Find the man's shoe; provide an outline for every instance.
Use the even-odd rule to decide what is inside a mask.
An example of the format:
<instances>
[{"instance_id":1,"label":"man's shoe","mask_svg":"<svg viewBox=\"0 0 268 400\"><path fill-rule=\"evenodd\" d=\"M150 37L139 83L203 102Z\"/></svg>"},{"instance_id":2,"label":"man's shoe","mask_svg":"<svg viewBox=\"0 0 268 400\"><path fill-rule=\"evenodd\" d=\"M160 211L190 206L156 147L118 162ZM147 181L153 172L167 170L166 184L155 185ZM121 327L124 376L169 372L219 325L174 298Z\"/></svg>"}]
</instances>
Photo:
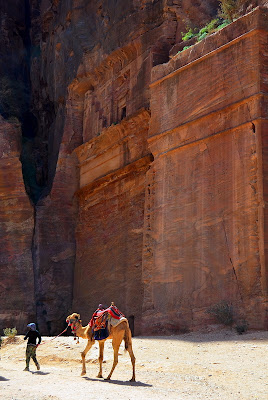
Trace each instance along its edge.
<instances>
[{"instance_id":1,"label":"man's shoe","mask_svg":"<svg viewBox=\"0 0 268 400\"><path fill-rule=\"evenodd\" d=\"M25 371L29 371L29 367L27 367L23 370Z\"/></svg>"},{"instance_id":2,"label":"man's shoe","mask_svg":"<svg viewBox=\"0 0 268 400\"><path fill-rule=\"evenodd\" d=\"M38 363L37 368L37 370L40 370L40 365Z\"/></svg>"}]
</instances>

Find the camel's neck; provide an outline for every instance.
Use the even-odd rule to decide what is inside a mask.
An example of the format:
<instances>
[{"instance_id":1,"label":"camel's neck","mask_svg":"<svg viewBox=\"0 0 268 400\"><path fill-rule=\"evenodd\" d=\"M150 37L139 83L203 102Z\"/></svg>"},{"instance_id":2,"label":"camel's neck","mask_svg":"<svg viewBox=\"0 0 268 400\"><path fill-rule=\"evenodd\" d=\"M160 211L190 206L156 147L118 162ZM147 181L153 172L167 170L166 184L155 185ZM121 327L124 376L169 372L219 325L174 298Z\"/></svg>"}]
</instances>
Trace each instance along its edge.
<instances>
[{"instance_id":1,"label":"camel's neck","mask_svg":"<svg viewBox=\"0 0 268 400\"><path fill-rule=\"evenodd\" d=\"M91 330L89 326L84 327L81 325L79 325L77 324L75 332L75 335L84 339L89 339L90 337Z\"/></svg>"}]
</instances>

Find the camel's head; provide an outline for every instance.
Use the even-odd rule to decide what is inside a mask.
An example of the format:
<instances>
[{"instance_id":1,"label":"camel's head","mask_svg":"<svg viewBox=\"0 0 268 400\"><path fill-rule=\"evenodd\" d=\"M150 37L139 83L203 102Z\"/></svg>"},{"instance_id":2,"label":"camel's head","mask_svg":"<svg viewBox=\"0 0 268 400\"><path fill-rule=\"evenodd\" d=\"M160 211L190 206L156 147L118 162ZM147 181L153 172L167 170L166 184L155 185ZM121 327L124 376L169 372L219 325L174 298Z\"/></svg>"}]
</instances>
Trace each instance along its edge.
<instances>
[{"instance_id":1,"label":"camel's head","mask_svg":"<svg viewBox=\"0 0 268 400\"><path fill-rule=\"evenodd\" d=\"M70 326L73 332L77 329L77 327L80 323L80 326L82 322L80 318L80 314L74 313L73 313L66 318L66 323L67 321L68 326Z\"/></svg>"}]
</instances>

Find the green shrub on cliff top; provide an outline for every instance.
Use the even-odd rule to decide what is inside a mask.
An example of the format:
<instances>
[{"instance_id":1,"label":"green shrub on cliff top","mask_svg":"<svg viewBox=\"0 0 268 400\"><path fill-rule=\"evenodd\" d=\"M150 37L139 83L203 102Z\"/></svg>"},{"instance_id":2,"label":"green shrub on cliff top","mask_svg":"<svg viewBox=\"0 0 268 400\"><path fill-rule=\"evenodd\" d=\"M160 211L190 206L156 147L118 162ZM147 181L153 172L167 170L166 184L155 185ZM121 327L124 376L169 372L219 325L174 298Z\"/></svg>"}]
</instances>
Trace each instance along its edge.
<instances>
[{"instance_id":1,"label":"green shrub on cliff top","mask_svg":"<svg viewBox=\"0 0 268 400\"><path fill-rule=\"evenodd\" d=\"M244 0L219 0L220 4L220 8L218 12L219 17L214 19L209 22L203 27L198 31L196 27L195 29L189 28L186 33L181 32L182 36L182 41L187 41L195 37L196 37L198 41L201 41L209 35L223 28L229 24L234 21L234 19L238 17L240 9L244 2ZM189 46L185 46L182 50L178 52L178 54L185 49L189 48Z\"/></svg>"},{"instance_id":2,"label":"green shrub on cliff top","mask_svg":"<svg viewBox=\"0 0 268 400\"><path fill-rule=\"evenodd\" d=\"M212 33L216 31L218 26L220 25L220 20L218 19L214 19L212 20L202 28L200 30L197 35L198 41L200 41L206 37L207 35Z\"/></svg>"},{"instance_id":3,"label":"green shrub on cliff top","mask_svg":"<svg viewBox=\"0 0 268 400\"><path fill-rule=\"evenodd\" d=\"M193 28L188 28L188 31L185 33L181 32L182 36L182 40L185 41L187 41L192 38L198 35L196 34L198 33L194 33L192 29Z\"/></svg>"},{"instance_id":4,"label":"green shrub on cliff top","mask_svg":"<svg viewBox=\"0 0 268 400\"><path fill-rule=\"evenodd\" d=\"M226 20L222 20L222 18L218 18L212 20L198 31L198 33L194 33L191 28L187 33L182 33L183 36L182 39L184 41L188 40L194 37L197 37L197 40L200 41L202 40L209 35L220 30L229 24L230 24L230 21ZM185 46L182 50L177 53L178 54L192 46Z\"/></svg>"}]
</instances>

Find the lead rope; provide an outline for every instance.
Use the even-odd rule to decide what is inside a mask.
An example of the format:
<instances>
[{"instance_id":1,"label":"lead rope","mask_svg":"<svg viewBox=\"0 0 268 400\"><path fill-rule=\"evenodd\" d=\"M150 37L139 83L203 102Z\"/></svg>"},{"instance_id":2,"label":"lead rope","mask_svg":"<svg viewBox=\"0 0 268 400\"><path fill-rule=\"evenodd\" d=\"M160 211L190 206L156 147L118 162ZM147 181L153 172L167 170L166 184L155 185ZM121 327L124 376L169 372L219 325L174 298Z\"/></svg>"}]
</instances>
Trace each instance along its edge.
<instances>
[{"instance_id":1,"label":"lead rope","mask_svg":"<svg viewBox=\"0 0 268 400\"><path fill-rule=\"evenodd\" d=\"M55 339L61 335L65 332L67 331L68 327L68 325L61 333L49 340L45 342L43 342L37 345L36 347L38 347L44 344L46 344L51 341Z\"/></svg>"}]
</instances>

